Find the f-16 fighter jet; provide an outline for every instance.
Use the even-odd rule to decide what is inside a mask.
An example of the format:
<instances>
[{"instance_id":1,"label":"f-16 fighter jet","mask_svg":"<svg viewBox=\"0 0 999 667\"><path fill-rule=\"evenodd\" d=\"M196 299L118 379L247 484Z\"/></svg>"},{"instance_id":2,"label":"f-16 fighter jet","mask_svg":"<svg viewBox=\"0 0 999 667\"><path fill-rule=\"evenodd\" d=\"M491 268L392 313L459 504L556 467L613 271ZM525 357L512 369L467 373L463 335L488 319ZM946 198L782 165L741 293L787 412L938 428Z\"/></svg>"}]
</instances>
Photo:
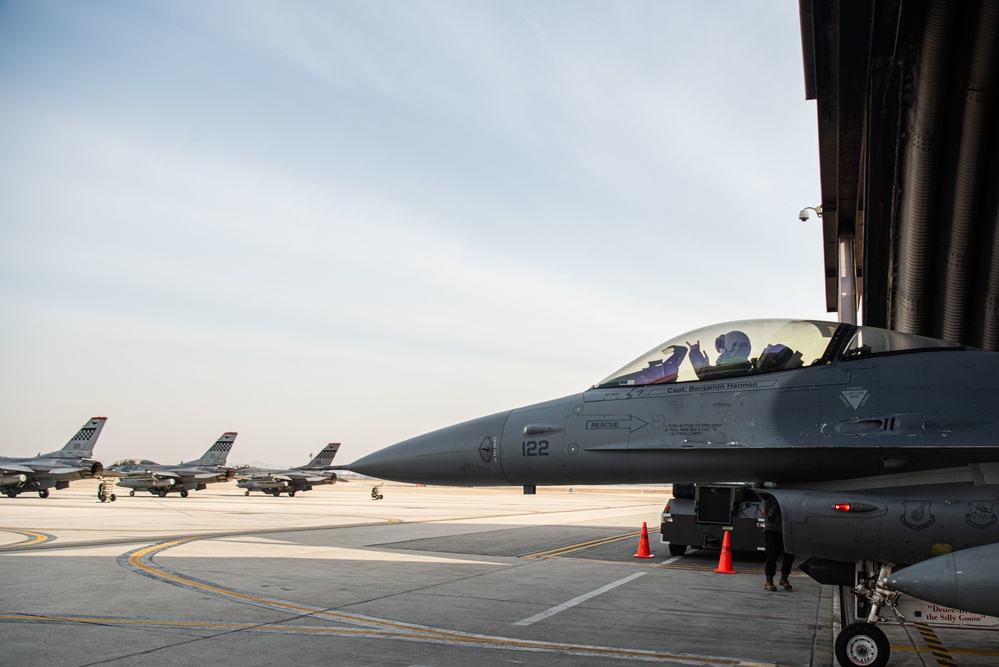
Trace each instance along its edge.
<instances>
[{"instance_id":1,"label":"f-16 fighter jet","mask_svg":"<svg viewBox=\"0 0 999 667\"><path fill-rule=\"evenodd\" d=\"M807 571L822 583L847 585L868 602L868 619L843 630L837 641L837 655L849 665L853 655L876 667L887 661L889 643L876 624L905 592L924 601L999 617L999 401L999 354L935 339L845 323L786 320L750 320L707 327L670 339L581 393L476 419L411 439L378 451L344 468L370 476L406 482L452 485L522 485L529 494L537 485L702 482L752 479L758 492L779 501L786 551L812 557Z\"/></svg>"},{"instance_id":2,"label":"f-16 fighter jet","mask_svg":"<svg viewBox=\"0 0 999 667\"><path fill-rule=\"evenodd\" d=\"M103 470L103 464L92 459L94 447L106 421L107 417L92 417L62 449L42 455L29 458L0 457L0 491L12 498L23 492L36 491L41 498L48 497L50 488L66 489L73 480L99 477Z\"/></svg>"},{"instance_id":3,"label":"f-16 fighter jet","mask_svg":"<svg viewBox=\"0 0 999 667\"><path fill-rule=\"evenodd\" d=\"M234 473L232 469L224 466L236 436L237 432L225 432L199 459L174 465L163 465L144 459L128 459L117 462L108 468L108 473L121 477L117 485L132 489L129 495L134 496L136 491L146 491L164 498L169 492L178 492L181 497L187 497L190 490L204 490L209 483L224 482L233 479Z\"/></svg>"},{"instance_id":4,"label":"f-16 fighter jet","mask_svg":"<svg viewBox=\"0 0 999 667\"><path fill-rule=\"evenodd\" d=\"M249 495L251 490L258 490L266 494L271 494L276 497L285 491L291 498L298 492L310 491L315 485L335 484L338 476L329 467L339 448L340 443L330 443L306 465L283 470L270 470L255 468L236 470L237 477L244 477L237 482L237 486L246 490L245 495Z\"/></svg>"}]
</instances>

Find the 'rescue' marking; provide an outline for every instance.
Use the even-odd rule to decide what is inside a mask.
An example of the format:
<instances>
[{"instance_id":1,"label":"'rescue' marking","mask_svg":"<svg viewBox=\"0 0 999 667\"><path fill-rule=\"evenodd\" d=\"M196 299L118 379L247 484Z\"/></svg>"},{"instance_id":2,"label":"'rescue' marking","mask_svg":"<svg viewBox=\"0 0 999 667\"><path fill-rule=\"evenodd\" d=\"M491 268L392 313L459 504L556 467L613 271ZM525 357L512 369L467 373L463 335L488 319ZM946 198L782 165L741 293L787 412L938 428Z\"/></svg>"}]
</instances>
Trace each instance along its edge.
<instances>
[{"instance_id":1,"label":"'rescue' marking","mask_svg":"<svg viewBox=\"0 0 999 667\"><path fill-rule=\"evenodd\" d=\"M615 416L595 417L587 420L585 426L586 430L627 430L631 433L648 425L649 423L632 415L626 416Z\"/></svg>"}]
</instances>

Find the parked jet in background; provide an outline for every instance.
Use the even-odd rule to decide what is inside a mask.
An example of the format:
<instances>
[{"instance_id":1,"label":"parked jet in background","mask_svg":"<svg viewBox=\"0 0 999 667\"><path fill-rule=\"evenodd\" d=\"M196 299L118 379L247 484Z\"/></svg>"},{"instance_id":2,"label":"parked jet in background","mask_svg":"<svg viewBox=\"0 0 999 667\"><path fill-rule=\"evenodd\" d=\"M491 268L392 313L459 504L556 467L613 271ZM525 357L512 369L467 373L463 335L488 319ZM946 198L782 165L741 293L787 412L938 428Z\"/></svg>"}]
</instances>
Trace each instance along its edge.
<instances>
[{"instance_id":1,"label":"parked jet in background","mask_svg":"<svg viewBox=\"0 0 999 667\"><path fill-rule=\"evenodd\" d=\"M116 462L107 469L108 473L122 478L117 485L132 489L129 496L134 496L136 491L146 491L164 498L169 492L179 492L181 497L187 497L190 490L204 490L209 483L224 482L233 479L234 473L232 469L224 466L236 436L237 432L226 432L211 446L201 458L175 465L163 465L147 460L128 459Z\"/></svg>"},{"instance_id":2,"label":"parked jet in background","mask_svg":"<svg viewBox=\"0 0 999 667\"><path fill-rule=\"evenodd\" d=\"M48 497L50 488L66 489L73 480L99 477L103 470L103 464L92 459L94 447L106 421L107 417L94 417L86 423L70 441L61 449L50 453L29 458L0 457L0 491L12 498L23 492L37 491L40 498Z\"/></svg>"},{"instance_id":3,"label":"parked jet in background","mask_svg":"<svg viewBox=\"0 0 999 667\"><path fill-rule=\"evenodd\" d=\"M237 483L238 488L246 489L245 495L249 495L251 490L258 490L266 494L271 494L276 497L285 491L291 498L297 493L312 490L313 486L320 485L333 484L337 482L337 474L328 469L339 448L340 443L330 443L306 465L283 470L271 470L256 468L237 469L237 477L243 477Z\"/></svg>"},{"instance_id":4,"label":"parked jet in background","mask_svg":"<svg viewBox=\"0 0 999 667\"><path fill-rule=\"evenodd\" d=\"M813 321L754 320L707 327L667 341L583 393L466 422L393 445L343 467L370 476L406 482L452 485L522 485L529 494L537 484L593 484L703 482L715 480L756 480L759 492L772 494L781 505L785 546L789 552L817 557L808 572L822 583L849 585L871 605L868 621L843 630L837 641L837 653L854 651L875 666L887 661L888 641L875 625L882 607L894 607L901 591L969 612L999 615L999 444L999 354L934 339L863 326ZM700 349L702 342L718 351L714 361ZM911 570L892 571L895 566L916 563Z\"/></svg>"}]
</instances>

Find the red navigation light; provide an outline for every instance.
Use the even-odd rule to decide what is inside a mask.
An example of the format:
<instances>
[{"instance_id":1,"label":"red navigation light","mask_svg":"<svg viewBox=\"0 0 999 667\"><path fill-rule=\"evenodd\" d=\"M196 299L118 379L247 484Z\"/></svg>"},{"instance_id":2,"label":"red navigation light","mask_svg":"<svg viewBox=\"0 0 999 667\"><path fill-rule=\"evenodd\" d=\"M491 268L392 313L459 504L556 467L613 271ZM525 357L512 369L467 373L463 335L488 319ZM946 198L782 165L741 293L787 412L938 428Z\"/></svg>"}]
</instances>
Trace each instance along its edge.
<instances>
[{"instance_id":1,"label":"red navigation light","mask_svg":"<svg viewBox=\"0 0 999 667\"><path fill-rule=\"evenodd\" d=\"M850 513L865 513L874 512L884 509L872 503L860 502L849 502L847 503L835 503L831 508L835 510Z\"/></svg>"}]
</instances>

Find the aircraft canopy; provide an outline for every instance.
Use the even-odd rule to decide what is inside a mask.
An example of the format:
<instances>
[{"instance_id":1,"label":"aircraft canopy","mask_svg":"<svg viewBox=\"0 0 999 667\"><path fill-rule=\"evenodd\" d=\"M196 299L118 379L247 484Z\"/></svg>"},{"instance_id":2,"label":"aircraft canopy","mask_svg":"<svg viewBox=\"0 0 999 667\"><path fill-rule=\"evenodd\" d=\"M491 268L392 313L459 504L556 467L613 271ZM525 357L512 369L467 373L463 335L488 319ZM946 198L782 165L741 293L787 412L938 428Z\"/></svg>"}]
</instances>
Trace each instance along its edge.
<instances>
[{"instance_id":1,"label":"aircraft canopy","mask_svg":"<svg viewBox=\"0 0 999 667\"><path fill-rule=\"evenodd\" d=\"M761 319L722 323L689 332L657 346L596 385L595 389L709 380L767 373L832 362L836 358L847 360L904 352L951 349L964 349L960 345L940 340L869 327L810 320Z\"/></svg>"}]
</instances>

